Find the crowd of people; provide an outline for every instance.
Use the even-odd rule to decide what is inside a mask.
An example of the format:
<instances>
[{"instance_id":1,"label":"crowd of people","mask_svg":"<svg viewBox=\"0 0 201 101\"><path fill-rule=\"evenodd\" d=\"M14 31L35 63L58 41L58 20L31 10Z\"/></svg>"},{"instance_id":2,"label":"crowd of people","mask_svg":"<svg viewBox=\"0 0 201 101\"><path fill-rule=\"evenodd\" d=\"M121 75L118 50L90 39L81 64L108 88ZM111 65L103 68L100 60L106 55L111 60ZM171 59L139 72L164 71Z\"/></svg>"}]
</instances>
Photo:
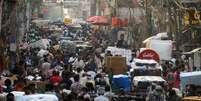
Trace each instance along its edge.
<instances>
[{"instance_id":1,"label":"crowd of people","mask_svg":"<svg viewBox=\"0 0 201 101\"><path fill-rule=\"evenodd\" d=\"M7 94L7 101L14 101L14 94L12 94L12 91L20 91L25 92L25 95L29 95L41 93L48 94L52 94L56 96L61 101L91 101L92 99L96 101L108 101L115 95L111 91L111 85L108 75L104 72L103 67L103 58L99 51L103 51L100 46L100 42L95 42L96 46L98 43L99 45L92 48L94 49L86 51L87 50L76 52L69 52L71 53L65 52L65 53L60 50L55 50L53 47L54 42L51 47L48 49L49 53L45 54L41 57L36 54L42 49L38 48L24 49L20 49L17 54L16 62L13 67L4 65L3 69L1 71L1 80L0 91L3 95L3 92ZM4 54L9 54L7 57L11 55L9 52ZM35 82L41 82L39 84ZM7 63L11 66L12 64Z\"/></svg>"},{"instance_id":2,"label":"crowd of people","mask_svg":"<svg viewBox=\"0 0 201 101\"><path fill-rule=\"evenodd\" d=\"M72 101L76 100L81 101L91 101L92 98L96 101L108 101L115 95L111 91L110 81L107 74L103 70L103 60L101 56L98 52L90 53L85 52L83 53L74 53L62 55L58 53L54 55L50 53L43 56L39 58L36 53L37 53L38 49L33 49L30 51L26 50L22 50L21 53L19 62L17 62L14 68L7 71L2 72L2 76L16 76L16 79L12 81L10 79L6 79L0 90L1 92L10 93L6 96L10 96L13 95L9 92L16 91L24 91L26 95L34 94L39 93L52 94L56 95L59 99L59 101ZM40 86L30 81L39 81L44 83L45 86L42 90L36 87ZM11 99L7 101L12 101ZM31 62L31 65L28 63Z\"/></svg>"},{"instance_id":3,"label":"crowd of people","mask_svg":"<svg viewBox=\"0 0 201 101\"><path fill-rule=\"evenodd\" d=\"M119 88L118 92L112 92L112 71L108 72L104 72L104 60L105 56L112 56L111 52L107 51L104 57L101 53L105 53L105 48L107 46L102 39L98 39L97 34L95 36L91 36L93 42L95 37L95 44L93 43L92 42L93 48L90 50L79 51L67 53L69 52L64 53L60 50L55 50L52 45L49 49L46 49L50 52L40 57L36 54L41 50L39 48L25 49L19 50L17 62L15 63L14 68L4 68L1 72L1 81L5 81L0 85L0 91L7 99L7 101L15 101L14 93L13 95L11 91L20 91L25 92L25 95L29 95L41 93L55 95L61 101L111 101L126 95L132 92L125 92L123 89ZM162 87L156 84L152 84L148 89L149 90L146 99L148 101L181 101L181 97L177 96L176 90L171 88L179 88L180 80L179 75L183 65L176 61L172 65L168 62L162 64L163 70L163 75L164 79L168 82L167 86ZM116 45L117 47L122 48L129 48L126 42L124 39L124 35L121 35L119 40ZM193 95L193 89L187 91L187 95ZM123 98L122 97L121 101L127 101L132 99L131 97L127 99ZM133 55L133 59L137 55ZM4 78L8 76L10 78ZM3 99L3 96L0 97ZM3 93L7 93L6 95ZM129 61L132 62L133 60Z\"/></svg>"}]
</instances>

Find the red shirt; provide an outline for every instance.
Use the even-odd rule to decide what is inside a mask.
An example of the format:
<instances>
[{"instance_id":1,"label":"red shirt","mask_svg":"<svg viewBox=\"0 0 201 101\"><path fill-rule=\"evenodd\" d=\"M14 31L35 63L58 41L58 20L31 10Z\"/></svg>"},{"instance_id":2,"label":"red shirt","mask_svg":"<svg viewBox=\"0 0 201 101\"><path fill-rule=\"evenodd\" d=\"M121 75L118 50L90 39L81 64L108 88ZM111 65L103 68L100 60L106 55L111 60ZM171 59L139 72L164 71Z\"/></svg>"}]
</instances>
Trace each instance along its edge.
<instances>
[{"instance_id":1,"label":"red shirt","mask_svg":"<svg viewBox=\"0 0 201 101\"><path fill-rule=\"evenodd\" d=\"M180 73L179 72L175 72L174 75L175 80L174 78L175 82L174 80L175 84L174 87L177 88L179 88L180 82Z\"/></svg>"},{"instance_id":2,"label":"red shirt","mask_svg":"<svg viewBox=\"0 0 201 101\"><path fill-rule=\"evenodd\" d=\"M60 76L53 76L50 78L50 82L54 84L57 83L61 83L62 79Z\"/></svg>"}]
</instances>

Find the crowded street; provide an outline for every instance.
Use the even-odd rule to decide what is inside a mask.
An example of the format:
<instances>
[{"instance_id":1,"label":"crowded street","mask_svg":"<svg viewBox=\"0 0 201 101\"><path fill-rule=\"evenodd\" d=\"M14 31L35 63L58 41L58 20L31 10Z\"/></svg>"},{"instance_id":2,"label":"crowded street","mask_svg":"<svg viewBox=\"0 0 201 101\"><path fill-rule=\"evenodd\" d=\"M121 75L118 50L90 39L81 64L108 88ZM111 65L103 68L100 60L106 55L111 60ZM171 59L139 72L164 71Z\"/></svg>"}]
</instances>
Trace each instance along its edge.
<instances>
[{"instance_id":1,"label":"crowded street","mask_svg":"<svg viewBox=\"0 0 201 101\"><path fill-rule=\"evenodd\" d=\"M201 0L0 0L0 95L0 101L201 101L201 29Z\"/></svg>"}]
</instances>

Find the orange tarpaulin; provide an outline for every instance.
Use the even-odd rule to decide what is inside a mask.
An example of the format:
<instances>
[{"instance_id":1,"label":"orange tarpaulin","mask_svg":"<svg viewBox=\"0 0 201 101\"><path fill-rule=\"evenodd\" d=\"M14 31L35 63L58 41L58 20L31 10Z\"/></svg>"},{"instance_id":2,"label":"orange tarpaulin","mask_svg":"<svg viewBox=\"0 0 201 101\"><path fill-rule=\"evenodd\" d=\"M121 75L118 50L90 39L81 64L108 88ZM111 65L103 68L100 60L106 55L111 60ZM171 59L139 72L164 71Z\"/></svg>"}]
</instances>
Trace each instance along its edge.
<instances>
[{"instance_id":1,"label":"orange tarpaulin","mask_svg":"<svg viewBox=\"0 0 201 101\"><path fill-rule=\"evenodd\" d=\"M92 24L97 25L109 25L109 23L107 17L103 16L91 16L93 17L89 17L86 21Z\"/></svg>"},{"instance_id":2,"label":"orange tarpaulin","mask_svg":"<svg viewBox=\"0 0 201 101\"><path fill-rule=\"evenodd\" d=\"M119 26L119 22L120 22L118 18L116 17L112 17L112 26Z\"/></svg>"},{"instance_id":3,"label":"orange tarpaulin","mask_svg":"<svg viewBox=\"0 0 201 101\"><path fill-rule=\"evenodd\" d=\"M127 18L123 19L118 18L116 17L112 17L112 26L117 27L124 27L128 26L128 19Z\"/></svg>"}]
</instances>

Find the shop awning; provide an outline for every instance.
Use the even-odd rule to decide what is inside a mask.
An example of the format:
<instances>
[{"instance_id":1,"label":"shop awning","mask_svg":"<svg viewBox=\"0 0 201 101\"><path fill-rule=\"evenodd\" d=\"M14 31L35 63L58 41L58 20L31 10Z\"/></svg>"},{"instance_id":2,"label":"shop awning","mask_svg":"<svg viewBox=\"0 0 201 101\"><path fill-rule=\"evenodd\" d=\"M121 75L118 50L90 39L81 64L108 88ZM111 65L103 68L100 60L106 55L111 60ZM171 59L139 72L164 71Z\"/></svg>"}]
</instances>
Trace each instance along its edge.
<instances>
[{"instance_id":1,"label":"shop awning","mask_svg":"<svg viewBox=\"0 0 201 101\"><path fill-rule=\"evenodd\" d=\"M109 25L109 23L107 17L103 16L91 16L93 17L89 17L86 21L92 24L97 25Z\"/></svg>"},{"instance_id":2,"label":"shop awning","mask_svg":"<svg viewBox=\"0 0 201 101\"><path fill-rule=\"evenodd\" d=\"M199 51L201 51L201 47L199 48L193 49L193 50L189 52L185 52L182 54L191 54L195 53Z\"/></svg>"}]
</instances>

